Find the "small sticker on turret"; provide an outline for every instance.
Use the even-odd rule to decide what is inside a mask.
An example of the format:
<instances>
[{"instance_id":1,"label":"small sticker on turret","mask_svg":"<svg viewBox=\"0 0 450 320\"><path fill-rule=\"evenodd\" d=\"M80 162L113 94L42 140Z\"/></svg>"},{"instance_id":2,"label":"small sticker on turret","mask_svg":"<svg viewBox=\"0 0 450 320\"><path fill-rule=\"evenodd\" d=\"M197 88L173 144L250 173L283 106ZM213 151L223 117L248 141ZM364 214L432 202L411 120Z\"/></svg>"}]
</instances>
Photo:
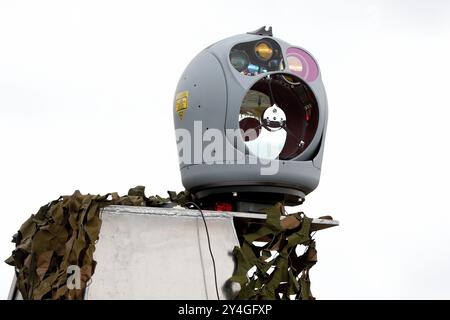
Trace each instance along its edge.
<instances>
[{"instance_id":1,"label":"small sticker on turret","mask_svg":"<svg viewBox=\"0 0 450 320\"><path fill-rule=\"evenodd\" d=\"M183 120L184 116L184 114L187 110L188 106L188 100L189 92L187 91L183 91L176 94L175 104L175 108L177 113L180 120Z\"/></svg>"}]
</instances>

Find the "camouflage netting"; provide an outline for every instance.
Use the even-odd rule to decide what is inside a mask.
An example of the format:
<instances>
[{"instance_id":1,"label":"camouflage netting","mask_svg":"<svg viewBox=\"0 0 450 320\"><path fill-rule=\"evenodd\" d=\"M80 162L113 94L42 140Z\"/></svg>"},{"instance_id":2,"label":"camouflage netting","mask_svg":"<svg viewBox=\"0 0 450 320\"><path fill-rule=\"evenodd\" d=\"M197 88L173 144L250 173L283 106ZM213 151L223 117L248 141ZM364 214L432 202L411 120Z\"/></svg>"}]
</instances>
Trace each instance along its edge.
<instances>
[{"instance_id":1,"label":"camouflage netting","mask_svg":"<svg viewBox=\"0 0 450 320\"><path fill-rule=\"evenodd\" d=\"M92 259L101 226L100 209L109 205L158 206L172 206L176 204L184 206L193 199L188 192L169 192L169 199L156 196L146 197L142 185L129 190L128 195L119 197L117 193L103 195L83 195L77 190L72 196L63 196L43 206L23 224L18 232L12 238L17 247L5 262L15 267L18 289L24 299L83 299L85 289L95 270L96 262ZM235 247L233 253L236 260L236 269L229 281L238 282L242 288L235 299L288 299L292 296L296 299L314 299L310 291L309 270L317 261L317 253L310 232L311 220L300 213L283 217L284 211L282 204L278 204L266 210L267 218L264 224L257 231L244 234L241 247ZM79 266L81 275L81 290L67 288L68 268L72 265ZM295 248L299 245L305 245L307 249L302 255L297 255ZM263 247L255 245L255 241L267 242ZM256 271L249 277L249 270L255 267Z\"/></svg>"},{"instance_id":2,"label":"camouflage netting","mask_svg":"<svg viewBox=\"0 0 450 320\"><path fill-rule=\"evenodd\" d=\"M311 237L310 230L312 219L308 218L302 213L291 214L281 219L284 210L283 205L279 203L273 207L266 209L267 217L265 224L255 232L244 235L241 247L234 247L233 254L237 263L233 276L230 281L240 283L241 289L236 299L249 299L262 300L287 299L306 300L315 299L312 295L310 288L309 270L317 261L317 253L314 242ZM300 245L306 246L305 252L301 255L297 255L296 248ZM256 242L260 242L257 246Z\"/></svg>"},{"instance_id":3,"label":"camouflage netting","mask_svg":"<svg viewBox=\"0 0 450 320\"><path fill-rule=\"evenodd\" d=\"M95 244L98 239L101 225L100 209L109 205L162 206L172 202L182 205L191 199L189 194L184 192L179 193L169 192L169 198L162 198L158 196L146 197L143 185L129 190L128 196L119 197L117 193L107 194L103 196L95 195L83 195L77 190L72 196L63 196L43 206L23 224L18 232L13 237L16 247L12 254L5 262L15 267L16 272L18 289L24 299L83 299L84 291L88 282L95 270L96 263L93 259ZM81 280L81 289L71 289L67 288L68 269L70 265L80 266Z\"/></svg>"}]
</instances>

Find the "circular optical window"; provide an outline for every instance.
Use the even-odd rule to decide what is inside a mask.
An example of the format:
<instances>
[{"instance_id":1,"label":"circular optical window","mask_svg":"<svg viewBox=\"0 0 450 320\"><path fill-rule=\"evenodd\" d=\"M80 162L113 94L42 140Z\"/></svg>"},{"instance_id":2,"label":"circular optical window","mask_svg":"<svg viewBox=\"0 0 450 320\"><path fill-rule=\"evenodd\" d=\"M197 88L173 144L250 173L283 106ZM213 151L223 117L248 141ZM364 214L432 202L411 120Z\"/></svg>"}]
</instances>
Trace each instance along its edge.
<instances>
[{"instance_id":1,"label":"circular optical window","mask_svg":"<svg viewBox=\"0 0 450 320\"><path fill-rule=\"evenodd\" d=\"M254 84L245 95L240 108L239 121L242 137L249 152L259 158L270 159L288 160L297 157L309 146L317 131L319 116L319 109L313 92L305 82L299 78L290 74L279 73L265 76Z\"/></svg>"},{"instance_id":2,"label":"circular optical window","mask_svg":"<svg viewBox=\"0 0 450 320\"><path fill-rule=\"evenodd\" d=\"M233 66L237 71L241 72L247 68L249 64L249 60L248 56L246 52L241 50L232 50L230 53L230 61Z\"/></svg>"},{"instance_id":3,"label":"circular optical window","mask_svg":"<svg viewBox=\"0 0 450 320\"><path fill-rule=\"evenodd\" d=\"M255 47L255 52L257 57L264 61L267 61L272 57L273 53L273 49L271 45L264 41L260 41Z\"/></svg>"}]
</instances>

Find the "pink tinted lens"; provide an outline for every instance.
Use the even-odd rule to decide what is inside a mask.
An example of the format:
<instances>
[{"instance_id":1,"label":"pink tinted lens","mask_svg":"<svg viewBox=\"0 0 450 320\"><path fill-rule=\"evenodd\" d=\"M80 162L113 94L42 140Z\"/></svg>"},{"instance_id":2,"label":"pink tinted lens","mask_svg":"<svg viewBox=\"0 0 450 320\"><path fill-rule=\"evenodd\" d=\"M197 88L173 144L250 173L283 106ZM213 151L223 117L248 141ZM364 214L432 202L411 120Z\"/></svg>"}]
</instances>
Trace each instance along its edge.
<instances>
[{"instance_id":1,"label":"pink tinted lens","mask_svg":"<svg viewBox=\"0 0 450 320\"><path fill-rule=\"evenodd\" d=\"M317 79L319 72L318 67L316 63L312 57L306 52L298 48L291 47L286 50L287 55L288 67L291 72L299 76L304 80L308 82L311 82Z\"/></svg>"}]
</instances>

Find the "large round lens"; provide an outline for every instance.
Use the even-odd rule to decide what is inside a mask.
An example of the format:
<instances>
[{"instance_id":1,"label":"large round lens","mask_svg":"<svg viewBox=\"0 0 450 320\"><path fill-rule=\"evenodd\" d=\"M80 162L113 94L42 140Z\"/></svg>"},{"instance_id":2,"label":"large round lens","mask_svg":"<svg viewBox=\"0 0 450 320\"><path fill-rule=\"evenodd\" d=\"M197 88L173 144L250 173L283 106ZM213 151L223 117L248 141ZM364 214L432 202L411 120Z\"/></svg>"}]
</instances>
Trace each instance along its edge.
<instances>
[{"instance_id":1,"label":"large round lens","mask_svg":"<svg viewBox=\"0 0 450 320\"><path fill-rule=\"evenodd\" d=\"M288 67L291 72L297 75L306 81L309 82L316 80L319 74L319 70L317 65L315 61L310 54L303 50L295 47L291 47L286 50L287 56Z\"/></svg>"},{"instance_id":2,"label":"large round lens","mask_svg":"<svg viewBox=\"0 0 450 320\"><path fill-rule=\"evenodd\" d=\"M273 54L273 50L271 46L266 42L262 41L263 42L260 42L256 45L255 50L256 55L261 59L265 61L269 60L272 56Z\"/></svg>"},{"instance_id":3,"label":"large round lens","mask_svg":"<svg viewBox=\"0 0 450 320\"><path fill-rule=\"evenodd\" d=\"M309 146L317 131L319 115L318 104L312 91L306 83L298 77L288 74L279 73L267 76L256 82L249 90L245 96L241 105L239 119L242 137L249 152L259 158L287 160L297 157Z\"/></svg>"},{"instance_id":4,"label":"large round lens","mask_svg":"<svg viewBox=\"0 0 450 320\"><path fill-rule=\"evenodd\" d=\"M249 60L247 55L244 51L232 50L230 54L230 61L233 66L236 70L240 72L246 69L249 63Z\"/></svg>"}]
</instances>

